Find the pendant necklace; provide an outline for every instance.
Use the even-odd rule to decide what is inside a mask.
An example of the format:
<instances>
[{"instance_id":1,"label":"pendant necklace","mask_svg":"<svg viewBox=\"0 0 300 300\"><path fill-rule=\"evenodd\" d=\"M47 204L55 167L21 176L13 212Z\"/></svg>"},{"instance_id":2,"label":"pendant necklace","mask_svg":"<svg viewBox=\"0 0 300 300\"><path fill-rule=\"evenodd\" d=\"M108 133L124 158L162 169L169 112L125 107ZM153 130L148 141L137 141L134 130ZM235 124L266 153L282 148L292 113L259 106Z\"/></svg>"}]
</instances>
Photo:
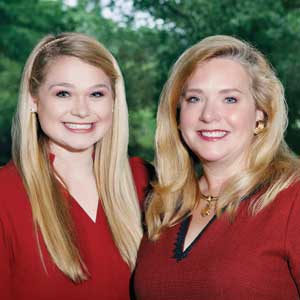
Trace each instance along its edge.
<instances>
[{"instance_id":1,"label":"pendant necklace","mask_svg":"<svg viewBox=\"0 0 300 300\"><path fill-rule=\"evenodd\" d=\"M215 207L216 203L218 199L218 197L214 197L209 195L210 196L206 196L201 193L200 192L200 197L201 199L206 201L206 203L205 207L201 209L201 216L204 217L209 216L213 207Z\"/></svg>"}]
</instances>

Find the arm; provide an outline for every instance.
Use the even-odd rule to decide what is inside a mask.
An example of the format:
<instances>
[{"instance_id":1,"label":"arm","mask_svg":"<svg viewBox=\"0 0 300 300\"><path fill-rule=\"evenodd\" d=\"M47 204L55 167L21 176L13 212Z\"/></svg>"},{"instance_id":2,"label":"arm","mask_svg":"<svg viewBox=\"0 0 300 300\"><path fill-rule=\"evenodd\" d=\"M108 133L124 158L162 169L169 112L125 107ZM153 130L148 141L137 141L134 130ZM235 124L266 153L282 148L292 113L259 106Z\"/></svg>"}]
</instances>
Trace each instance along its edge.
<instances>
[{"instance_id":1,"label":"arm","mask_svg":"<svg viewBox=\"0 0 300 300\"><path fill-rule=\"evenodd\" d=\"M143 203L151 187L150 184L151 180L153 180L154 174L154 167L149 163L138 157L132 157L130 160L130 164L133 176L139 201L141 207L143 207Z\"/></svg>"},{"instance_id":2,"label":"arm","mask_svg":"<svg viewBox=\"0 0 300 300\"><path fill-rule=\"evenodd\" d=\"M288 215L288 220L286 232L286 249L287 257L291 275L296 285L299 292L300 292L300 185L298 182L291 196L294 197L293 203L291 207L289 217Z\"/></svg>"},{"instance_id":3,"label":"arm","mask_svg":"<svg viewBox=\"0 0 300 300\"><path fill-rule=\"evenodd\" d=\"M11 290L12 292L12 273L11 268L12 254L10 242L5 229L5 222L3 222L3 218L0 218L0 298L8 300L12 299Z\"/></svg>"},{"instance_id":4,"label":"arm","mask_svg":"<svg viewBox=\"0 0 300 300\"><path fill-rule=\"evenodd\" d=\"M13 237L11 227L12 215L8 213L8 205L12 204L12 201L15 197L12 192L16 190L18 186L17 182L18 182L16 175L17 174L13 164L9 163L0 170L0 192L1 190L0 199L0 299L11 300L13 299L12 291L13 279L13 273L12 266L14 262L13 242L12 244ZM18 214L18 208L13 206L12 213L14 215Z\"/></svg>"}]
</instances>

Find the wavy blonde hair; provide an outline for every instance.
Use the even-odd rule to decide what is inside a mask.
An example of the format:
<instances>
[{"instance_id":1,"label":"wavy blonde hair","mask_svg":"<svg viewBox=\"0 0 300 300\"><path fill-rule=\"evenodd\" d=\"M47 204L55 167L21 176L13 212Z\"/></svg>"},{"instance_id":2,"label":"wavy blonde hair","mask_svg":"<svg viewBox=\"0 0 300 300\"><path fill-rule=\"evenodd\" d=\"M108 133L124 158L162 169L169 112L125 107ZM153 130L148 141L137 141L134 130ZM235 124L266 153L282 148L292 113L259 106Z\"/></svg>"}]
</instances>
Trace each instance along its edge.
<instances>
[{"instance_id":1,"label":"wavy blonde hair","mask_svg":"<svg viewBox=\"0 0 300 300\"><path fill-rule=\"evenodd\" d=\"M232 220L241 200L261 187L264 192L256 193L251 206L251 213L255 214L272 202L278 193L299 178L300 167L298 159L293 155L284 140L284 133L287 126L287 108L282 85L262 53L247 43L233 37L220 35L206 38L185 51L179 58L171 70L170 76L162 91L157 117L156 146L156 156L155 161L157 173L157 180L153 185L153 192L149 198L146 214L146 219L148 234L151 239L157 239L164 229L177 223L190 213L199 201L199 191L198 180L195 170L195 164L189 150L182 142L178 128L178 111L180 107L179 102L186 82L199 64L213 58L228 58L239 62L247 72L251 81L251 90L257 109L263 111L265 117L263 121L265 128L260 134L253 136L253 141L249 150L247 168L227 180L222 189L217 205L217 213L219 217L224 210Z\"/></svg>"},{"instance_id":2,"label":"wavy blonde hair","mask_svg":"<svg viewBox=\"0 0 300 300\"><path fill-rule=\"evenodd\" d=\"M39 87L45 78L49 66L60 56L74 56L92 65L102 69L110 79L114 95L114 106L112 126L102 139L96 143L95 148L94 170L99 194L112 234L115 243L122 257L132 270L135 264L136 256L142 233L140 222L140 212L132 175L127 156L128 136L128 114L122 75L115 59L107 49L93 38L82 34L74 33L64 33L57 36L47 36L40 41L34 49L27 61L23 75L17 112L14 120L12 132L13 145L12 150L13 160L20 173L27 191L32 210L33 218L36 228L36 235L39 228L49 253L57 267L72 280L76 282L87 279L88 271L80 255L76 242L76 235L67 204L62 195L52 167L49 158L47 138L40 128L37 115L30 112L30 99L37 94Z\"/></svg>"}]
</instances>

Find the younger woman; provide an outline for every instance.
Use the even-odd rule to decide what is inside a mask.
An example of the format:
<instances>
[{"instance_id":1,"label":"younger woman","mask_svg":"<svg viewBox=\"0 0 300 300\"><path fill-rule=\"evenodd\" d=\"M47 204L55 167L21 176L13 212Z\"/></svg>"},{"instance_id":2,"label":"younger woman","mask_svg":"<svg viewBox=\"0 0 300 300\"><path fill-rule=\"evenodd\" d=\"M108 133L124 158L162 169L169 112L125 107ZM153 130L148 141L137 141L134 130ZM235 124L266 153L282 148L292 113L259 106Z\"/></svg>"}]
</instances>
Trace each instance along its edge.
<instances>
[{"instance_id":1,"label":"younger woman","mask_svg":"<svg viewBox=\"0 0 300 300\"><path fill-rule=\"evenodd\" d=\"M133 180L135 178L138 195L141 200L146 179L142 162L138 159L131 160L131 169L127 157L128 132L127 109L122 76L115 60L108 50L94 39L85 35L74 33L67 33L56 36L47 36L40 41L31 54L25 67L21 86L19 103L13 129L13 161L0 170L0 299L73 299L129 299L129 277L135 263L137 249L141 238L140 215L136 191Z\"/></svg>"}]
</instances>

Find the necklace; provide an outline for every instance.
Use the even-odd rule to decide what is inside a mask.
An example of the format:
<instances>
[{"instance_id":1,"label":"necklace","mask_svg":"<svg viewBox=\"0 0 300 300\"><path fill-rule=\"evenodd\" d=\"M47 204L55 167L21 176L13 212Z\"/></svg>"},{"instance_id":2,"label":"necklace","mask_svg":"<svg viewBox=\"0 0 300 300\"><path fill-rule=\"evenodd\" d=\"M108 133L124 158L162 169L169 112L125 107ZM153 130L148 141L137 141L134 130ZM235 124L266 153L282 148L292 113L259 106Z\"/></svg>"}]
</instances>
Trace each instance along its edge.
<instances>
[{"instance_id":1,"label":"necklace","mask_svg":"<svg viewBox=\"0 0 300 300\"><path fill-rule=\"evenodd\" d=\"M201 199L206 201L207 202L204 208L201 209L201 216L204 217L209 216L213 207L214 207L218 199L218 197L208 196L204 196L206 195L201 194Z\"/></svg>"}]
</instances>

